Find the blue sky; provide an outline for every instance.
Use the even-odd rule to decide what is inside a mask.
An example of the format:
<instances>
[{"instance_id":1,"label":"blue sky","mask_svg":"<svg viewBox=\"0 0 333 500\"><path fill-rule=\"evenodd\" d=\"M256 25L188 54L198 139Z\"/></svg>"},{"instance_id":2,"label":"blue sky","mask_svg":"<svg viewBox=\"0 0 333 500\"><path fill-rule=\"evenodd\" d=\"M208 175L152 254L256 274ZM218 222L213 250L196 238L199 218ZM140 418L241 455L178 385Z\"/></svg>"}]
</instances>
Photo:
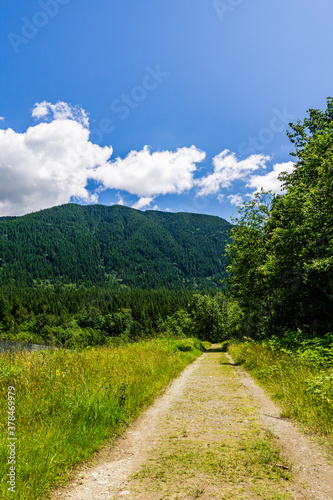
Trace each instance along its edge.
<instances>
[{"instance_id":1,"label":"blue sky","mask_svg":"<svg viewBox=\"0 0 333 500\"><path fill-rule=\"evenodd\" d=\"M331 0L281 0L277 2L262 0L124 0L120 2L80 0L3 0L0 7L1 61L0 99L0 176L0 215L22 214L73 200L84 203L120 203L144 209L199 212L216 215L229 219L239 201L249 199L260 186L279 191L278 172L292 168L289 141L285 133L288 122L304 117L308 108L324 108L326 97L332 95L333 7Z\"/></svg>"}]
</instances>

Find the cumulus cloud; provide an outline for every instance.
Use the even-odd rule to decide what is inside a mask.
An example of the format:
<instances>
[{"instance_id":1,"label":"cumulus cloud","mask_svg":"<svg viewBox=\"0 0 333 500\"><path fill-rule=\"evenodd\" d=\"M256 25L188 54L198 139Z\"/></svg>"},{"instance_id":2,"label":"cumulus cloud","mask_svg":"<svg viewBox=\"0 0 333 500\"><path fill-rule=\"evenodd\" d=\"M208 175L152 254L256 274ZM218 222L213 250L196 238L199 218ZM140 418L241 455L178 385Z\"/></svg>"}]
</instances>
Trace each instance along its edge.
<instances>
[{"instance_id":1,"label":"cumulus cloud","mask_svg":"<svg viewBox=\"0 0 333 500\"><path fill-rule=\"evenodd\" d=\"M259 190L261 186L266 190L280 192L282 186L277 176L283 171L292 171L293 162L274 165L273 170L265 175L252 175L258 170L266 167L266 162L271 159L263 154L252 155L243 160L238 160L235 154L226 149L213 158L214 172L199 179L195 177L199 165L205 158L207 154L194 146L181 148L174 151L151 151L147 145L140 151L132 151L124 158L111 159L112 147L101 147L91 142L88 116L82 108L59 101L55 104L44 101L34 105L32 114L35 119L43 122L30 127L25 133L18 133L10 129L0 129L0 215L19 215L69 202L72 199L88 202L97 202L99 193L107 188L127 192L138 197L138 201L133 204L133 208L140 209L152 206L153 201L160 195L185 193L196 186L199 197L217 193L219 202L224 202L225 195L219 191L223 188L229 189L234 181L242 179L248 188ZM226 197L231 203L237 205L243 201L239 193ZM90 180L95 181L98 185L94 192L87 187ZM126 204L118 191L118 204ZM157 204L151 209L158 209Z\"/></svg>"},{"instance_id":2,"label":"cumulus cloud","mask_svg":"<svg viewBox=\"0 0 333 500\"><path fill-rule=\"evenodd\" d=\"M34 118L43 122L31 127L25 133L18 133L10 129L4 130L0 129L0 215L19 215L69 202L73 198L87 202L97 202L99 193L108 188L126 191L139 197L134 208L149 207L156 196L169 193L182 193L192 188L194 184L194 174L197 168L197 164L205 159L205 153L193 146L189 148L180 148L175 151L165 151L151 152L147 145L140 151L132 151L124 159L118 158L111 160L112 147L101 147L90 142L89 121L87 115L83 109L61 102L54 104L45 101L35 104L32 113ZM99 183L98 189L93 193L87 189L88 180L93 180ZM124 199L119 195L118 204L124 204Z\"/></svg>"},{"instance_id":3,"label":"cumulus cloud","mask_svg":"<svg viewBox=\"0 0 333 500\"><path fill-rule=\"evenodd\" d=\"M291 161L283 163L274 165L273 170L264 175L259 175L251 176L246 186L256 190L254 191L257 192L262 188L266 191L271 191L276 194L280 194L283 192L282 187L282 182L278 179L279 175L283 172L291 173L294 168L294 163Z\"/></svg>"},{"instance_id":4,"label":"cumulus cloud","mask_svg":"<svg viewBox=\"0 0 333 500\"><path fill-rule=\"evenodd\" d=\"M69 202L73 198L88 202L97 202L97 196L88 192L86 185L94 170L107 162L112 153L112 148L108 147L103 148L89 141L89 131L80 123L71 119L60 118L48 123L42 123L30 128L24 133L17 133L11 129L0 130L0 215L20 215L42 209Z\"/></svg>"},{"instance_id":5,"label":"cumulus cloud","mask_svg":"<svg viewBox=\"0 0 333 500\"><path fill-rule=\"evenodd\" d=\"M32 116L37 120L73 120L79 123L85 127L89 127L89 120L85 110L78 106L73 106L65 102L59 101L55 104L45 101L39 103L35 103L32 112Z\"/></svg>"},{"instance_id":6,"label":"cumulus cloud","mask_svg":"<svg viewBox=\"0 0 333 500\"><path fill-rule=\"evenodd\" d=\"M228 198L230 200L230 204L237 206L242 204L243 202L244 201L242 196L239 193L234 195L229 195Z\"/></svg>"},{"instance_id":7,"label":"cumulus cloud","mask_svg":"<svg viewBox=\"0 0 333 500\"><path fill-rule=\"evenodd\" d=\"M145 207L149 207L154 200L156 198L152 197L141 197L137 202L132 205L132 208L139 209L141 209Z\"/></svg>"},{"instance_id":8,"label":"cumulus cloud","mask_svg":"<svg viewBox=\"0 0 333 500\"><path fill-rule=\"evenodd\" d=\"M204 196L217 193L222 188L229 188L233 181L241 179L243 180L247 178L251 172L266 167L266 162L271 158L262 154L251 155L244 160L238 160L235 153L228 151L230 150L225 150L213 158L214 172L207 176L200 179L196 182L199 188L198 192L198 196Z\"/></svg>"},{"instance_id":9,"label":"cumulus cloud","mask_svg":"<svg viewBox=\"0 0 333 500\"><path fill-rule=\"evenodd\" d=\"M145 201L153 197L170 193L177 193L179 194L192 188L194 184L194 173L197 168L196 164L204 160L206 154L194 146L187 148L180 148L175 151L163 151L151 152L147 145L140 151L131 151L124 159L118 158L101 166L94 171L93 178L107 188L123 190L141 197L144 201L140 201L136 202L141 205Z\"/></svg>"},{"instance_id":10,"label":"cumulus cloud","mask_svg":"<svg viewBox=\"0 0 333 500\"><path fill-rule=\"evenodd\" d=\"M116 198L117 196L117 205L119 205L124 206L125 204L125 202L123 198L120 194L121 193L117 193Z\"/></svg>"}]
</instances>

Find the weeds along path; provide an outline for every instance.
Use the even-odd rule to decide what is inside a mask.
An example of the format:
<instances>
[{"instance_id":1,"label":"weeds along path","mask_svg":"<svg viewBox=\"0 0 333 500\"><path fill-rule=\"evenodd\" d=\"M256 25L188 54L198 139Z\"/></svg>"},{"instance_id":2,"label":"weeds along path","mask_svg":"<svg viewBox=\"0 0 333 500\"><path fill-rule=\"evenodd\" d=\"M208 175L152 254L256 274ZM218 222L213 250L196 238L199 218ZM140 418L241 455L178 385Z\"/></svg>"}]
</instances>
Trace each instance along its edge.
<instances>
[{"instance_id":1,"label":"weeds along path","mask_svg":"<svg viewBox=\"0 0 333 500\"><path fill-rule=\"evenodd\" d=\"M290 499L333 499L333 467L329 466L316 447L312 444L290 423L279 419L279 411L245 372L234 365L230 357L213 349L204 354L184 371L169 387L167 391L137 420L131 425L122 437L118 438L113 448L100 454L94 466L81 471L71 485L54 495L54 499L72 498L85 500L106 499L150 500L229 499L262 499L267 500Z\"/></svg>"}]
</instances>

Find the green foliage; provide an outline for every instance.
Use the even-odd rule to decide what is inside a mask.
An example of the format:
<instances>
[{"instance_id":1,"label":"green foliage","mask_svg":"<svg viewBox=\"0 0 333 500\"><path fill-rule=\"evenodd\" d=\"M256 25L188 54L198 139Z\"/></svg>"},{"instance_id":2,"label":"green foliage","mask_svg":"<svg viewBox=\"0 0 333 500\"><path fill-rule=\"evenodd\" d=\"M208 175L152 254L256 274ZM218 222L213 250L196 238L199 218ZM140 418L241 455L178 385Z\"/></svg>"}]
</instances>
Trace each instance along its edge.
<instances>
[{"instance_id":1,"label":"green foliage","mask_svg":"<svg viewBox=\"0 0 333 500\"><path fill-rule=\"evenodd\" d=\"M230 264L229 269L232 292L243 312L243 317L240 322L242 332L251 336L269 336L273 334L280 335L287 330L306 329L320 337L332 328L333 276L333 98L328 98L326 112L310 109L309 116L302 123L290 124L292 131L288 134L295 147L295 155L297 160L294 171L290 174L282 174L280 179L284 182L285 194L270 196L266 193L258 193L254 200L243 205L237 224L232 230L232 242L227 248Z\"/></svg>"},{"instance_id":2,"label":"green foliage","mask_svg":"<svg viewBox=\"0 0 333 500\"><path fill-rule=\"evenodd\" d=\"M7 305L0 324L0 337L4 339L18 341L59 346L70 348L109 344L112 339L121 337L133 340L153 335L161 331L163 322L176 311L187 308L193 294L189 291L146 290L128 289L117 291L100 288L87 289L82 287L78 288L57 287L57 289L49 288L38 288L15 290L8 290L5 294L0 296Z\"/></svg>"},{"instance_id":3,"label":"green foliage","mask_svg":"<svg viewBox=\"0 0 333 500\"><path fill-rule=\"evenodd\" d=\"M188 338L184 339L176 340L176 344L177 350L182 352L199 351L204 352L205 348L202 342L201 342L196 338Z\"/></svg>"},{"instance_id":4,"label":"green foliage","mask_svg":"<svg viewBox=\"0 0 333 500\"><path fill-rule=\"evenodd\" d=\"M15 498L22 500L45 498L51 487L66 479L66 473L79 463L90 458L99 447L122 429L160 393L176 375L201 354L200 344L194 338L187 341L192 349L179 349L178 341L171 339L148 341L113 348L107 347L77 351L57 350L49 352L29 353L17 353L10 356L0 353L0 457L0 475L5 479L8 472L7 455L7 433L8 385L15 387L16 401L17 446L16 487ZM5 499L14 497L4 479L0 484L0 497Z\"/></svg>"},{"instance_id":5,"label":"green foliage","mask_svg":"<svg viewBox=\"0 0 333 500\"><path fill-rule=\"evenodd\" d=\"M224 296L220 293L218 293L213 297L206 295L200 295L198 294L194 295L191 307L193 316L194 328L195 332L200 332L200 339L212 342L218 342L222 340L225 324Z\"/></svg>"},{"instance_id":6,"label":"green foliage","mask_svg":"<svg viewBox=\"0 0 333 500\"><path fill-rule=\"evenodd\" d=\"M72 286L83 285L87 286L100 285L114 289L125 287L181 289L217 288L225 275L225 264L222 256L228 239L229 223L218 217L185 213L176 214L153 211L142 212L123 206L83 206L69 204L15 218L0 218L0 285L52 287L57 284ZM0 321L2 307L0 303Z\"/></svg>"},{"instance_id":7,"label":"green foliage","mask_svg":"<svg viewBox=\"0 0 333 500\"><path fill-rule=\"evenodd\" d=\"M165 322L161 324L161 328L165 331L172 332L172 334L178 337L182 337L191 336L194 331L194 325L192 317L189 312L182 309L177 311L171 316L169 316Z\"/></svg>"},{"instance_id":8,"label":"green foliage","mask_svg":"<svg viewBox=\"0 0 333 500\"><path fill-rule=\"evenodd\" d=\"M311 365L315 365L323 367L333 366L333 334L329 333L322 337L314 337L300 330L298 331L285 333L282 337L278 337L274 336L262 342L263 345L268 347L274 351L284 352L292 357L296 357L298 360Z\"/></svg>"},{"instance_id":9,"label":"green foliage","mask_svg":"<svg viewBox=\"0 0 333 500\"><path fill-rule=\"evenodd\" d=\"M305 424L309 430L325 437L325 441L332 450L333 448L332 432L333 428L333 352L332 335L330 334L324 338L310 338L300 332L292 332L285 335L283 339L273 338L262 342L248 341L230 344L228 350L236 363L243 365L273 397L283 409L283 416L293 418Z\"/></svg>"},{"instance_id":10,"label":"green foliage","mask_svg":"<svg viewBox=\"0 0 333 500\"><path fill-rule=\"evenodd\" d=\"M224 293L218 292L214 294L194 294L191 300L187 306L187 310L181 309L177 311L165 321L160 324L160 331L169 332L178 337L189 337L193 335L203 341L218 343L225 339L230 337L229 332L234 327L235 321L234 312L235 314L235 306L238 312L238 306Z\"/></svg>"},{"instance_id":11,"label":"green foliage","mask_svg":"<svg viewBox=\"0 0 333 500\"><path fill-rule=\"evenodd\" d=\"M305 380L307 387L308 392L316 399L318 399L320 403L323 403L331 408L333 413L333 369L329 372L324 372L309 379Z\"/></svg>"},{"instance_id":12,"label":"green foliage","mask_svg":"<svg viewBox=\"0 0 333 500\"><path fill-rule=\"evenodd\" d=\"M57 287L57 289L49 288L10 290L2 296L6 304L6 311L0 324L0 337L5 340L35 343L70 348L104 345L118 345L124 341L128 342L144 338L169 335L179 338L196 337L203 341L217 342L230 337L229 332L235 322L234 314L237 307L231 299L222 292L201 294L187 291L125 289L117 291L100 288L79 288Z\"/></svg>"}]
</instances>

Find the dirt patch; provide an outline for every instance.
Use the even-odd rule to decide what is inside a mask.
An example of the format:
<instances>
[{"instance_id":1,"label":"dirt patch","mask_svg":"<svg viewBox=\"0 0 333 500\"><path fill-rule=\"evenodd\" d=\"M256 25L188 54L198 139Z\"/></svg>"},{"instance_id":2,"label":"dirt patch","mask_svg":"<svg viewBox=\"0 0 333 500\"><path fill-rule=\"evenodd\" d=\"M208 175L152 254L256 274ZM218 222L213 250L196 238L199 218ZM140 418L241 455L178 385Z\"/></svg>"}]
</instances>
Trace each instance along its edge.
<instances>
[{"instance_id":1,"label":"dirt patch","mask_svg":"<svg viewBox=\"0 0 333 500\"><path fill-rule=\"evenodd\" d=\"M280 411L244 371L234 365L230 357L216 351L206 353L184 370L161 397L136 421L131 425L122 437L117 439L113 448L97 457L96 465L89 469L81 471L72 485L54 494L53 499L75 498L84 500L106 499L185 500L194 498L207 499L264 499L268 500L297 499L333 499L333 468L329 466L320 450L303 435L290 422L279 419Z\"/></svg>"}]
</instances>

